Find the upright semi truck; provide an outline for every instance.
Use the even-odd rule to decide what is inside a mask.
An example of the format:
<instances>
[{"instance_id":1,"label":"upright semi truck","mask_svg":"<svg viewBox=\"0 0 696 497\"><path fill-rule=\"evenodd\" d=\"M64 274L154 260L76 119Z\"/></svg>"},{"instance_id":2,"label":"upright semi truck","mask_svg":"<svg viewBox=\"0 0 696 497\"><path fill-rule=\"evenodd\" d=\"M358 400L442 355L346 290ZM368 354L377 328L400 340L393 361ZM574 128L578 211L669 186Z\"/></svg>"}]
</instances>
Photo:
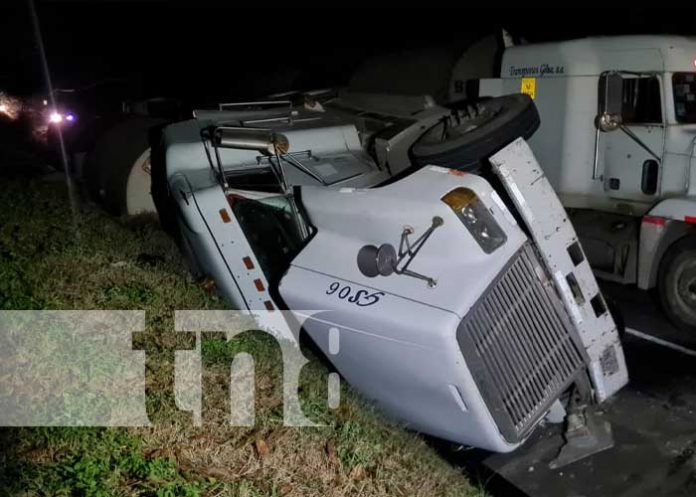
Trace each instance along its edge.
<instances>
[{"instance_id":1,"label":"upright semi truck","mask_svg":"<svg viewBox=\"0 0 696 497\"><path fill-rule=\"evenodd\" d=\"M599 277L626 284L635 284L642 289L656 288L662 305L669 318L682 329L696 330L696 172L694 153L696 138L696 39L668 36L628 36L624 37L598 38L509 47L503 53L499 78L478 80L478 98L514 93L526 93L534 99L541 118L541 127L529 141L546 175L568 211L589 261ZM456 66L450 84L450 101L461 100L464 96L467 74L458 74Z\"/></svg>"}]
</instances>

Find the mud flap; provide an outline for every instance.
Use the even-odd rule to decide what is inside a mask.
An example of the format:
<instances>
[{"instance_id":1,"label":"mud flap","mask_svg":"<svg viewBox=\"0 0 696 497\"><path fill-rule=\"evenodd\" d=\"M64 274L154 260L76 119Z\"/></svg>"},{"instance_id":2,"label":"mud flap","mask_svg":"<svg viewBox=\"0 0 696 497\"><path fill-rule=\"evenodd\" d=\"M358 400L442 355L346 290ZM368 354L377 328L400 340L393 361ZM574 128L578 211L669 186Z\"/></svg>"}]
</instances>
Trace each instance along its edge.
<instances>
[{"instance_id":1,"label":"mud flap","mask_svg":"<svg viewBox=\"0 0 696 497\"><path fill-rule=\"evenodd\" d=\"M561 448L556 458L549 463L550 469L557 469L590 456L599 452L612 448L614 444L610 422L600 418L592 409L585 408L575 412L568 413L567 426L564 436L566 442Z\"/></svg>"}]
</instances>

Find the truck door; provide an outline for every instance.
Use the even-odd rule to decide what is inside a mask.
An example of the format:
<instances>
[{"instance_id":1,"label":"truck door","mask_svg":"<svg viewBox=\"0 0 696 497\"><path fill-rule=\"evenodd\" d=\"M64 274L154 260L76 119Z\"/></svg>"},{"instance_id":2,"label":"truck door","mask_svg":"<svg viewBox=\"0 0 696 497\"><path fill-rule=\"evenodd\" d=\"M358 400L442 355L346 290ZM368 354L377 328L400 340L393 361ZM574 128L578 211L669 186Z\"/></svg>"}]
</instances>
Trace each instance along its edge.
<instances>
[{"instance_id":1,"label":"truck door","mask_svg":"<svg viewBox=\"0 0 696 497\"><path fill-rule=\"evenodd\" d=\"M597 154L599 171L603 171L603 179L604 189L610 197L641 202L650 201L659 190L660 167L664 144L664 118L661 80L655 74L645 75L621 73L610 73L614 80L609 83L605 74L600 79L600 120L602 116L603 98L614 98L614 110L620 116L614 115L615 119L611 126L598 133ZM606 87L615 87L607 93Z\"/></svg>"}]
</instances>

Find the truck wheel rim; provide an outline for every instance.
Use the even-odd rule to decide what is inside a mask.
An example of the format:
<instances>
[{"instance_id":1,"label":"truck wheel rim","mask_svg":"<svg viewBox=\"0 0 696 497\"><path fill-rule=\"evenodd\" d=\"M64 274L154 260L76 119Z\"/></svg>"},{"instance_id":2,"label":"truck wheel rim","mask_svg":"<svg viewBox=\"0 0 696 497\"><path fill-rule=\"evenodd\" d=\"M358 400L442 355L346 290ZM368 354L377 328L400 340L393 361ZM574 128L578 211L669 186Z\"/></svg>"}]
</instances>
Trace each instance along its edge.
<instances>
[{"instance_id":1,"label":"truck wheel rim","mask_svg":"<svg viewBox=\"0 0 696 497\"><path fill-rule=\"evenodd\" d=\"M689 315L692 322L696 323L696 260L689 258L677 266L675 282L676 284L676 296L680 307Z\"/></svg>"},{"instance_id":2,"label":"truck wheel rim","mask_svg":"<svg viewBox=\"0 0 696 497\"><path fill-rule=\"evenodd\" d=\"M678 286L679 293L683 300L692 306L696 307L696 267L689 267L679 275Z\"/></svg>"}]
</instances>

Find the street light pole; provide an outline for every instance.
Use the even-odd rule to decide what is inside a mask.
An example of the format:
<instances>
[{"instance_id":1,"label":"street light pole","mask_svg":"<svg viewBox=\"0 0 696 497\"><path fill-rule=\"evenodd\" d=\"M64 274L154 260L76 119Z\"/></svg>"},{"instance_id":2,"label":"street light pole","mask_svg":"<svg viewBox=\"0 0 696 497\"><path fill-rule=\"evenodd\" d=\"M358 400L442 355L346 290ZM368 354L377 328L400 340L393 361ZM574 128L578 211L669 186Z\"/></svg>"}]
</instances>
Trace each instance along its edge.
<instances>
[{"instance_id":1,"label":"street light pole","mask_svg":"<svg viewBox=\"0 0 696 497\"><path fill-rule=\"evenodd\" d=\"M50 103L53 110L57 108L50 70L45 50L38 16L35 5L34 0L27 0L31 15L36 41L38 47ZM78 235L77 228L78 206L74 183L72 178L63 136L60 127L56 127L58 138L60 151L71 210L73 226L75 229L75 234Z\"/></svg>"}]
</instances>

